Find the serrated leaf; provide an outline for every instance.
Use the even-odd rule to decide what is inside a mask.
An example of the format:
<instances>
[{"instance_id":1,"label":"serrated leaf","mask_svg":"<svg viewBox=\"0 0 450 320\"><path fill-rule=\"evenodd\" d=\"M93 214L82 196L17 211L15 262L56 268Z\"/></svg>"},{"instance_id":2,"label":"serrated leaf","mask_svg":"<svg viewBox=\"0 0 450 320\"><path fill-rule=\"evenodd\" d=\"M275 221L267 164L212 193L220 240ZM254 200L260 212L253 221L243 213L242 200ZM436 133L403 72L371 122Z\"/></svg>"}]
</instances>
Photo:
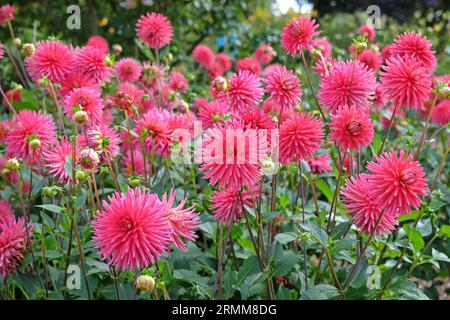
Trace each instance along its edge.
<instances>
[{"instance_id":1,"label":"serrated leaf","mask_svg":"<svg viewBox=\"0 0 450 320\"><path fill-rule=\"evenodd\" d=\"M47 204L43 205L35 205L35 207L43 208L43 209L54 213L58 213L58 214L62 212L62 207L56 205L50 204Z\"/></svg>"},{"instance_id":2,"label":"serrated leaf","mask_svg":"<svg viewBox=\"0 0 450 320\"><path fill-rule=\"evenodd\" d=\"M335 299L339 296L339 292L338 289L333 286L326 284L320 284L311 288L302 294L300 301L301 300L330 300Z\"/></svg>"}]
</instances>

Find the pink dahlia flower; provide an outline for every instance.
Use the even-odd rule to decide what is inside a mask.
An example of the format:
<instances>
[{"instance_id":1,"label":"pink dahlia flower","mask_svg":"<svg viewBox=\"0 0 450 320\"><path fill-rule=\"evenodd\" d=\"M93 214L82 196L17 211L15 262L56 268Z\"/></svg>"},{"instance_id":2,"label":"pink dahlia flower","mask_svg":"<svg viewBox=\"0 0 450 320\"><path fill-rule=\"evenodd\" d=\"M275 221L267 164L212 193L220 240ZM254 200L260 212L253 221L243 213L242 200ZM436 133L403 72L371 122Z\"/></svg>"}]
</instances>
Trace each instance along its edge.
<instances>
[{"instance_id":1,"label":"pink dahlia flower","mask_svg":"<svg viewBox=\"0 0 450 320\"><path fill-rule=\"evenodd\" d=\"M391 56L391 52L392 44L387 44L389 45L384 46L381 51L382 59L383 57L383 62L387 61L390 57Z\"/></svg>"},{"instance_id":2,"label":"pink dahlia flower","mask_svg":"<svg viewBox=\"0 0 450 320\"><path fill-rule=\"evenodd\" d=\"M26 223L23 217L16 219L13 217L4 219L0 219L0 275L4 278L9 274L14 273L20 266L24 258L30 247L28 239ZM31 224L27 228L30 233L33 229Z\"/></svg>"},{"instance_id":3,"label":"pink dahlia flower","mask_svg":"<svg viewBox=\"0 0 450 320\"><path fill-rule=\"evenodd\" d=\"M319 98L322 104L331 112L335 112L339 107L344 105L355 106L359 108L367 108L369 104L369 99L374 95L375 79L374 73L359 61L347 61L345 62L337 62L333 67L329 75L322 78L320 82Z\"/></svg>"},{"instance_id":4,"label":"pink dahlia flower","mask_svg":"<svg viewBox=\"0 0 450 320\"><path fill-rule=\"evenodd\" d=\"M3 44L0 43L0 60L3 60L4 58L5 51L4 48Z\"/></svg>"},{"instance_id":5,"label":"pink dahlia flower","mask_svg":"<svg viewBox=\"0 0 450 320\"><path fill-rule=\"evenodd\" d=\"M335 112L337 113L331 114L332 123L330 124L331 132L330 136L332 140L336 142L338 146L345 150L349 149L351 151L358 150L362 147L367 147L372 142L374 135L374 127L372 122L369 117L368 113L365 110L359 109L354 106L349 107L344 105Z\"/></svg>"},{"instance_id":6,"label":"pink dahlia flower","mask_svg":"<svg viewBox=\"0 0 450 320\"><path fill-rule=\"evenodd\" d=\"M11 130L8 134L6 139L7 149L7 155L10 157L16 157L21 158L30 163L32 162L32 155L34 159L40 159L44 153L48 150L48 148L56 143L56 127L51 117L47 115L42 114L41 111L36 112L29 110L21 110L13 120ZM40 145L33 152L30 145L30 141L36 139L40 140Z\"/></svg>"},{"instance_id":7,"label":"pink dahlia flower","mask_svg":"<svg viewBox=\"0 0 450 320\"><path fill-rule=\"evenodd\" d=\"M403 56L393 56L387 61L387 65L382 67L383 71L381 73L381 88L394 105L408 109L418 109L423 105L424 101L428 99L432 88L432 82L428 72L422 65L420 61L410 56Z\"/></svg>"},{"instance_id":8,"label":"pink dahlia flower","mask_svg":"<svg viewBox=\"0 0 450 320\"><path fill-rule=\"evenodd\" d=\"M0 8L0 23L2 26L6 26L7 24L15 19L14 13L15 9L15 6L13 5L5 4L7 5L2 5Z\"/></svg>"},{"instance_id":9,"label":"pink dahlia flower","mask_svg":"<svg viewBox=\"0 0 450 320\"><path fill-rule=\"evenodd\" d=\"M264 129L268 130L270 129L274 129L278 126L273 119L269 115L269 114L262 109L257 107L252 108L248 107L240 112L240 117L246 127L253 129Z\"/></svg>"},{"instance_id":10,"label":"pink dahlia flower","mask_svg":"<svg viewBox=\"0 0 450 320\"><path fill-rule=\"evenodd\" d=\"M43 77L47 76L52 83L61 83L70 71L73 66L73 59L74 57L71 48L67 45L61 42L54 40L48 40L44 41L38 42L35 54L33 56L25 58L26 67L27 71L36 83Z\"/></svg>"},{"instance_id":11,"label":"pink dahlia flower","mask_svg":"<svg viewBox=\"0 0 450 320\"><path fill-rule=\"evenodd\" d=\"M188 89L188 82L186 78L182 73L178 72L171 72L170 77L170 81L169 85L171 89L177 92L182 93L186 93Z\"/></svg>"},{"instance_id":12,"label":"pink dahlia flower","mask_svg":"<svg viewBox=\"0 0 450 320\"><path fill-rule=\"evenodd\" d=\"M4 219L10 219L14 217L14 213L9 203L5 199L1 199L0 197L0 221Z\"/></svg>"},{"instance_id":13,"label":"pink dahlia flower","mask_svg":"<svg viewBox=\"0 0 450 320\"><path fill-rule=\"evenodd\" d=\"M259 191L257 187L252 186L241 191L232 189L226 189L222 191L214 191L211 200L211 208L214 213L214 218L221 223L228 225L238 221L244 217L244 206L253 208L255 203L259 196Z\"/></svg>"},{"instance_id":14,"label":"pink dahlia flower","mask_svg":"<svg viewBox=\"0 0 450 320\"><path fill-rule=\"evenodd\" d=\"M375 193L372 189L369 181L371 176L366 174L362 174L357 177L352 177L347 180L345 186L342 188L341 195L344 204L358 229L368 234L375 232L376 235L381 235L390 234L398 224L397 218L397 210L384 212L378 226L376 226L378 220L383 211L383 209L377 204Z\"/></svg>"},{"instance_id":15,"label":"pink dahlia flower","mask_svg":"<svg viewBox=\"0 0 450 320\"><path fill-rule=\"evenodd\" d=\"M315 117L307 113L297 113L292 117L281 124L279 136L279 155L281 163L286 164L291 162L296 159L297 161L304 160L311 157L320 147L320 145L323 141L324 134L322 130L322 122Z\"/></svg>"},{"instance_id":16,"label":"pink dahlia flower","mask_svg":"<svg viewBox=\"0 0 450 320\"><path fill-rule=\"evenodd\" d=\"M104 210L99 212L96 218L93 222L94 232L93 240L103 260L108 260L108 264L116 266L123 270L130 270L141 269L149 266L159 259L162 254L168 249L171 237L171 228L167 221L167 208L158 198L155 194L147 193L139 189L132 189L124 194L116 192L108 198L110 203L103 201Z\"/></svg>"},{"instance_id":17,"label":"pink dahlia flower","mask_svg":"<svg viewBox=\"0 0 450 320\"><path fill-rule=\"evenodd\" d=\"M227 122L220 127L211 128L206 131L201 151L202 161L200 171L204 173L204 178L209 181L212 186L217 184L223 189L240 189L243 185L251 186L257 183L261 177L259 161L261 160L261 151L258 144L259 140L259 135L258 130L244 128L241 122L233 121L235 122Z\"/></svg>"},{"instance_id":18,"label":"pink dahlia flower","mask_svg":"<svg viewBox=\"0 0 450 320\"><path fill-rule=\"evenodd\" d=\"M219 53L217 56L216 60L217 64L219 64L223 72L225 72L231 69L232 65L232 61L230 57L227 54L223 53Z\"/></svg>"},{"instance_id":19,"label":"pink dahlia flower","mask_svg":"<svg viewBox=\"0 0 450 320\"><path fill-rule=\"evenodd\" d=\"M63 136L60 143L51 146L48 151L44 154L44 158L49 174L57 179L60 183L66 184L70 182L72 178L71 173L66 171L66 164L68 160L72 160L72 145L65 136ZM79 150L77 147L75 150L75 162L78 162Z\"/></svg>"},{"instance_id":20,"label":"pink dahlia flower","mask_svg":"<svg viewBox=\"0 0 450 320\"><path fill-rule=\"evenodd\" d=\"M422 39L422 37L419 33L413 32L408 32L410 33L405 33L399 36L391 46L389 51L391 55L399 55L403 57L407 56L411 56L415 58L422 64L425 69L429 74L433 73L436 67L437 61L435 53L432 49L432 45L425 35Z\"/></svg>"},{"instance_id":21,"label":"pink dahlia flower","mask_svg":"<svg viewBox=\"0 0 450 320\"><path fill-rule=\"evenodd\" d=\"M71 119L74 114L79 108L87 113L88 117L88 123L94 124L98 124L102 122L103 105L103 101L101 97L101 93L97 90L86 87L73 89L67 96L63 98L62 103L67 118Z\"/></svg>"},{"instance_id":22,"label":"pink dahlia flower","mask_svg":"<svg viewBox=\"0 0 450 320\"><path fill-rule=\"evenodd\" d=\"M313 157L309 158L307 161L311 171L311 173L316 174L321 174L330 173L332 172L332 168L330 164L330 158L329 154L323 154Z\"/></svg>"},{"instance_id":23,"label":"pink dahlia flower","mask_svg":"<svg viewBox=\"0 0 450 320\"><path fill-rule=\"evenodd\" d=\"M120 148L120 138L118 133L114 129L107 126L101 123L86 130L86 134L79 136L79 145L83 148L88 147L98 151L100 154L100 158L103 163L107 163L108 159L113 162L113 158L119 154Z\"/></svg>"},{"instance_id":24,"label":"pink dahlia flower","mask_svg":"<svg viewBox=\"0 0 450 320\"><path fill-rule=\"evenodd\" d=\"M173 37L173 29L172 25L170 21L167 17L159 13L152 12L147 14L140 17L136 24L136 33L140 40L146 44L151 48L155 49L159 49L169 44Z\"/></svg>"},{"instance_id":25,"label":"pink dahlia flower","mask_svg":"<svg viewBox=\"0 0 450 320\"><path fill-rule=\"evenodd\" d=\"M382 107L386 106L387 102L386 96L383 91L380 84L378 83L377 83L375 88L375 92L372 103L373 103L373 105L377 110L381 110Z\"/></svg>"},{"instance_id":26,"label":"pink dahlia flower","mask_svg":"<svg viewBox=\"0 0 450 320\"><path fill-rule=\"evenodd\" d=\"M166 207L167 213L166 213L168 224L172 227L171 239L171 243L176 247L183 251L187 251L187 245L183 242L183 238L190 241L194 241L197 237L194 230L201 224L198 215L193 211L194 206L184 208L186 204L186 199L182 200L178 205L174 206L175 195L175 191L172 189L168 198L165 193L161 201Z\"/></svg>"},{"instance_id":27,"label":"pink dahlia flower","mask_svg":"<svg viewBox=\"0 0 450 320\"><path fill-rule=\"evenodd\" d=\"M140 77L142 72L142 68L138 61L135 60L131 58L122 58L116 63L115 67L119 80L123 82L133 82L138 81Z\"/></svg>"},{"instance_id":28,"label":"pink dahlia flower","mask_svg":"<svg viewBox=\"0 0 450 320\"><path fill-rule=\"evenodd\" d=\"M264 65L268 65L277 54L270 44L263 44L256 49L255 53L255 57L258 62Z\"/></svg>"},{"instance_id":29,"label":"pink dahlia flower","mask_svg":"<svg viewBox=\"0 0 450 320\"><path fill-rule=\"evenodd\" d=\"M311 48L313 48L321 52L322 57L327 58L331 56L332 48L331 44L330 43L327 39L323 38L317 38L319 39L315 39L311 46Z\"/></svg>"},{"instance_id":30,"label":"pink dahlia flower","mask_svg":"<svg viewBox=\"0 0 450 320\"><path fill-rule=\"evenodd\" d=\"M284 50L292 56L296 56L296 53L304 49L308 49L312 45L313 41L313 37L318 35L321 33L315 30L320 26L317 24L315 24L315 20L308 17L303 16L298 19L293 19L288 25L284 27L281 37L281 43Z\"/></svg>"},{"instance_id":31,"label":"pink dahlia flower","mask_svg":"<svg viewBox=\"0 0 450 320\"><path fill-rule=\"evenodd\" d=\"M206 45L198 44L194 49L192 53L193 56L193 60L201 65L207 69L214 64L215 60L214 52L207 46Z\"/></svg>"},{"instance_id":32,"label":"pink dahlia flower","mask_svg":"<svg viewBox=\"0 0 450 320\"><path fill-rule=\"evenodd\" d=\"M73 89L85 87L98 90L99 88L99 83L98 83L87 75L80 73L73 69L70 73L69 72L60 84L61 88L56 92L60 97L64 97L70 94Z\"/></svg>"},{"instance_id":33,"label":"pink dahlia flower","mask_svg":"<svg viewBox=\"0 0 450 320\"><path fill-rule=\"evenodd\" d=\"M155 109L144 114L142 118L136 123L136 128L138 132L141 137L145 137L144 142L145 148L147 153L150 153L154 151L161 156L170 156L170 147L172 142L171 138L172 133L167 124L167 118L163 112Z\"/></svg>"},{"instance_id":34,"label":"pink dahlia flower","mask_svg":"<svg viewBox=\"0 0 450 320\"><path fill-rule=\"evenodd\" d=\"M376 52L371 50L364 50L362 53L357 56L358 61L362 62L362 63L375 72L380 68L382 59L379 53Z\"/></svg>"},{"instance_id":35,"label":"pink dahlia flower","mask_svg":"<svg viewBox=\"0 0 450 320\"><path fill-rule=\"evenodd\" d=\"M229 80L228 92L221 92L218 96L218 100L222 103L230 105L231 109L236 110L242 109L243 107L250 106L255 106L259 104L264 93L259 78L254 74L247 71L242 71L237 74L233 75Z\"/></svg>"},{"instance_id":36,"label":"pink dahlia flower","mask_svg":"<svg viewBox=\"0 0 450 320\"><path fill-rule=\"evenodd\" d=\"M283 65L282 67L276 67L270 72L266 73L264 80L266 87L266 91L271 94L271 99L283 109L288 109L296 106L302 94L300 82L296 76L294 76L292 70L287 71Z\"/></svg>"},{"instance_id":37,"label":"pink dahlia flower","mask_svg":"<svg viewBox=\"0 0 450 320\"><path fill-rule=\"evenodd\" d=\"M98 48L89 45L83 47L76 50L74 56L74 72L79 72L87 76L92 79L96 82L107 81L109 80L111 74L112 68L105 65L105 60L106 54Z\"/></svg>"},{"instance_id":38,"label":"pink dahlia flower","mask_svg":"<svg viewBox=\"0 0 450 320\"><path fill-rule=\"evenodd\" d=\"M372 174L369 180L370 184L370 188L373 192L378 205L388 212L398 212L402 215L405 211L411 214L411 207L417 210L422 201L419 196L424 196L428 188L424 170L418 161L413 161L412 155L406 156L404 150L401 150L398 156L394 151L388 152L376 157L376 161L368 163L367 168Z\"/></svg>"},{"instance_id":39,"label":"pink dahlia flower","mask_svg":"<svg viewBox=\"0 0 450 320\"><path fill-rule=\"evenodd\" d=\"M368 25L362 25L359 30L359 34L363 36L370 42L371 42L375 39L376 35L376 32L374 28Z\"/></svg>"},{"instance_id":40,"label":"pink dahlia flower","mask_svg":"<svg viewBox=\"0 0 450 320\"><path fill-rule=\"evenodd\" d=\"M227 120L230 116L229 111L226 104L220 103L216 101L207 102L207 103L203 105L199 111L199 118L202 122L202 126L206 129L213 127L220 124Z\"/></svg>"},{"instance_id":41,"label":"pink dahlia flower","mask_svg":"<svg viewBox=\"0 0 450 320\"><path fill-rule=\"evenodd\" d=\"M255 58L251 57L247 57L237 61L237 63L236 68L237 72L243 71L247 71L252 73L258 76L261 74L261 66L260 64Z\"/></svg>"},{"instance_id":42,"label":"pink dahlia flower","mask_svg":"<svg viewBox=\"0 0 450 320\"><path fill-rule=\"evenodd\" d=\"M109 44L107 40L103 37L98 35L92 35L94 36L90 36L86 44L87 45L89 45L95 47L103 52L103 53L108 54L109 54Z\"/></svg>"},{"instance_id":43,"label":"pink dahlia flower","mask_svg":"<svg viewBox=\"0 0 450 320\"><path fill-rule=\"evenodd\" d=\"M434 107L432 111L431 118L432 122L438 125L445 125L449 123L450 123L450 100L448 99L440 102Z\"/></svg>"}]
</instances>

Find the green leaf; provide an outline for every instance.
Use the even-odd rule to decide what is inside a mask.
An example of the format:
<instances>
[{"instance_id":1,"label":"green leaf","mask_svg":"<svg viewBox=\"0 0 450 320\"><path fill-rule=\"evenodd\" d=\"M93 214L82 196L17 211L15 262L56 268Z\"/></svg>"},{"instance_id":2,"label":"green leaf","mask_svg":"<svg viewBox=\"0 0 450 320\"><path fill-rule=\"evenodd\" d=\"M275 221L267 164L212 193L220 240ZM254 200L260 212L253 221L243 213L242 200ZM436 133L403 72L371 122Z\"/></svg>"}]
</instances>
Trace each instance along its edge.
<instances>
[{"instance_id":1,"label":"green leaf","mask_svg":"<svg viewBox=\"0 0 450 320\"><path fill-rule=\"evenodd\" d=\"M375 135L373 142L373 146L374 152L376 155L380 151L382 143L382 138L380 134L375 134Z\"/></svg>"},{"instance_id":2,"label":"green leaf","mask_svg":"<svg viewBox=\"0 0 450 320\"><path fill-rule=\"evenodd\" d=\"M421 233L422 237L426 237L430 235L432 232L432 224L430 219L424 219L419 221L416 228Z\"/></svg>"},{"instance_id":3,"label":"green leaf","mask_svg":"<svg viewBox=\"0 0 450 320\"><path fill-rule=\"evenodd\" d=\"M444 225L442 226L441 226L438 232L438 233L440 236L444 236L448 238L450 238L450 225Z\"/></svg>"},{"instance_id":4,"label":"green leaf","mask_svg":"<svg viewBox=\"0 0 450 320\"><path fill-rule=\"evenodd\" d=\"M401 278L393 282L389 288L395 296L403 300L430 300L423 292L418 289L416 284L410 280L405 278Z\"/></svg>"},{"instance_id":5,"label":"green leaf","mask_svg":"<svg viewBox=\"0 0 450 320\"><path fill-rule=\"evenodd\" d=\"M356 241L355 239L351 239L347 238L345 239L339 240L335 242L333 248L331 249L331 253L334 254L336 254L351 247Z\"/></svg>"},{"instance_id":6,"label":"green leaf","mask_svg":"<svg viewBox=\"0 0 450 320\"><path fill-rule=\"evenodd\" d=\"M416 253L423 249L425 244L421 233L416 229L407 224L405 224L402 228L406 231L405 232L412 244L414 249L415 254Z\"/></svg>"},{"instance_id":7,"label":"green leaf","mask_svg":"<svg viewBox=\"0 0 450 320\"><path fill-rule=\"evenodd\" d=\"M328 242L328 236L326 232L316 224L314 222L308 221L304 224L301 224L300 227L304 230L311 233L315 239L321 243L322 245L326 245Z\"/></svg>"},{"instance_id":8,"label":"green leaf","mask_svg":"<svg viewBox=\"0 0 450 320\"><path fill-rule=\"evenodd\" d=\"M237 277L236 286L239 287L248 276L261 272L261 270L259 264L258 259L254 254L253 256L251 256L247 259L239 270Z\"/></svg>"},{"instance_id":9,"label":"green leaf","mask_svg":"<svg viewBox=\"0 0 450 320\"><path fill-rule=\"evenodd\" d=\"M302 294L300 301L301 300L330 300L335 299L338 297L339 293L338 289L333 286L326 284L320 284L311 288Z\"/></svg>"},{"instance_id":10,"label":"green leaf","mask_svg":"<svg viewBox=\"0 0 450 320\"><path fill-rule=\"evenodd\" d=\"M350 285L354 288L359 288L366 284L369 275L367 271L369 264L367 258L365 257L359 265L355 273L355 275L354 279Z\"/></svg>"},{"instance_id":11,"label":"green leaf","mask_svg":"<svg viewBox=\"0 0 450 320\"><path fill-rule=\"evenodd\" d=\"M435 199L434 199L430 202L429 206L431 210L436 212L437 211L445 205L445 203L439 200Z\"/></svg>"},{"instance_id":12,"label":"green leaf","mask_svg":"<svg viewBox=\"0 0 450 320\"><path fill-rule=\"evenodd\" d=\"M298 259L297 255L290 251L284 251L282 257L281 255L281 259L278 259L274 262L275 266L275 271L273 275L277 277L283 276L289 273L296 264L298 260Z\"/></svg>"},{"instance_id":13,"label":"green leaf","mask_svg":"<svg viewBox=\"0 0 450 320\"><path fill-rule=\"evenodd\" d=\"M51 212L60 214L62 211L62 207L56 205L50 204L46 204L44 205L35 205L35 207L43 208L43 209Z\"/></svg>"},{"instance_id":14,"label":"green leaf","mask_svg":"<svg viewBox=\"0 0 450 320\"><path fill-rule=\"evenodd\" d=\"M282 244L286 244L296 240L298 237L296 233L292 232L288 232L284 233L280 233L275 236L274 239Z\"/></svg>"},{"instance_id":15,"label":"green leaf","mask_svg":"<svg viewBox=\"0 0 450 320\"><path fill-rule=\"evenodd\" d=\"M322 192L326 197L329 203L330 202L331 202L333 197L333 193L327 183L323 180L318 180L317 182L317 186L318 190Z\"/></svg>"},{"instance_id":16,"label":"green leaf","mask_svg":"<svg viewBox=\"0 0 450 320\"><path fill-rule=\"evenodd\" d=\"M351 225L351 223L350 221L346 221L337 225L333 229L331 234L333 239L341 239L346 233L349 229Z\"/></svg>"},{"instance_id":17,"label":"green leaf","mask_svg":"<svg viewBox=\"0 0 450 320\"><path fill-rule=\"evenodd\" d=\"M433 259L438 261L449 262L450 264L450 258L445 254L433 248L432 249L432 257L435 258Z\"/></svg>"}]
</instances>

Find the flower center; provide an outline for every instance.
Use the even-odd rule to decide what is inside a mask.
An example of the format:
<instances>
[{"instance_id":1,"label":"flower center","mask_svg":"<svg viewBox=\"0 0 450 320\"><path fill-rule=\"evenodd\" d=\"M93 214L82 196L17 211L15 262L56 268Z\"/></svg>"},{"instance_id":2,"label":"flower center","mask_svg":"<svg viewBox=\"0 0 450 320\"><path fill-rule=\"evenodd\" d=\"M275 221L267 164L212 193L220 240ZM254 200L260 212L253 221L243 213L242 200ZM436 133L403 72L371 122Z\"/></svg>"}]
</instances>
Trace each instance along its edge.
<instances>
[{"instance_id":1,"label":"flower center","mask_svg":"<svg viewBox=\"0 0 450 320\"><path fill-rule=\"evenodd\" d=\"M347 126L347 131L349 134L356 135L360 134L361 130L361 126L362 126L360 122L358 121L353 120L349 122Z\"/></svg>"},{"instance_id":2,"label":"flower center","mask_svg":"<svg viewBox=\"0 0 450 320\"><path fill-rule=\"evenodd\" d=\"M120 224L123 229L123 230L127 232L132 230L134 226L134 225L133 221L129 218L123 218L122 220L121 218Z\"/></svg>"},{"instance_id":3,"label":"flower center","mask_svg":"<svg viewBox=\"0 0 450 320\"><path fill-rule=\"evenodd\" d=\"M411 172L407 170L404 171L400 173L400 179L403 183L407 184L411 184L415 182L416 181L416 177L415 173Z\"/></svg>"}]
</instances>

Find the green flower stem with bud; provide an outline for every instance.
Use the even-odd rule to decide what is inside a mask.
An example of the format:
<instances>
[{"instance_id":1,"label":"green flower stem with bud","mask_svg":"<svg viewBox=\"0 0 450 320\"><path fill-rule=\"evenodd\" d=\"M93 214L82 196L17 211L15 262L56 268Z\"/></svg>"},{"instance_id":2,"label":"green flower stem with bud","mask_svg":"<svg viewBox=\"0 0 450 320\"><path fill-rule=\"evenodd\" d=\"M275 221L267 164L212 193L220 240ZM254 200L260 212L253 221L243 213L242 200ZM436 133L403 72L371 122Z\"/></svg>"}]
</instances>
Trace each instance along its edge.
<instances>
[{"instance_id":1,"label":"green flower stem with bud","mask_svg":"<svg viewBox=\"0 0 450 320\"><path fill-rule=\"evenodd\" d=\"M431 105L428 111L426 120L425 125L422 132L419 142L414 158L416 160L418 160L424 143L427 135L429 125L431 118L432 111L435 106L437 101L438 95L434 95L436 96L434 97Z\"/></svg>"}]
</instances>

